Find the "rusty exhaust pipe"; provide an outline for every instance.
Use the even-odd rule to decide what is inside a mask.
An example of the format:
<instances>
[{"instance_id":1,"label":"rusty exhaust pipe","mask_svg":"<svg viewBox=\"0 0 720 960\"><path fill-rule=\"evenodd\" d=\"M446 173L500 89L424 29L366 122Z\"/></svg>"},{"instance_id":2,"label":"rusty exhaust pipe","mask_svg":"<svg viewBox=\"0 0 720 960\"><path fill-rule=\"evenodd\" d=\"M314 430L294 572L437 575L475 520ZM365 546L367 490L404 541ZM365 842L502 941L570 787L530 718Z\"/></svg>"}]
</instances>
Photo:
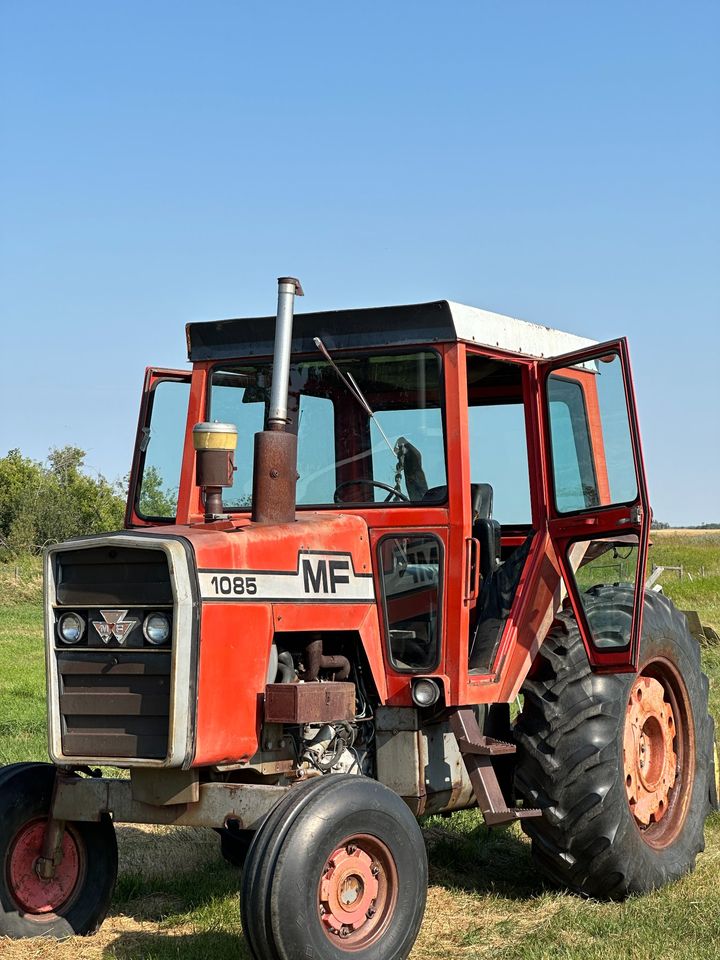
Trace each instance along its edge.
<instances>
[{"instance_id":1,"label":"rusty exhaust pipe","mask_svg":"<svg viewBox=\"0 0 720 960\"><path fill-rule=\"evenodd\" d=\"M333 672L333 681L346 681L350 674L351 668L350 662L347 657L340 655L324 655L322 636L316 635L307 645L304 652L305 660L305 672L301 675L305 682L318 681L320 670L327 670Z\"/></svg>"},{"instance_id":2,"label":"rusty exhaust pipe","mask_svg":"<svg viewBox=\"0 0 720 960\"><path fill-rule=\"evenodd\" d=\"M292 522L295 518L297 465L297 435L287 430L287 413L294 305L295 296L304 295L300 282L296 278L282 277L278 279L278 300L270 403L265 430L255 434L252 509L253 522L272 523Z\"/></svg>"}]
</instances>

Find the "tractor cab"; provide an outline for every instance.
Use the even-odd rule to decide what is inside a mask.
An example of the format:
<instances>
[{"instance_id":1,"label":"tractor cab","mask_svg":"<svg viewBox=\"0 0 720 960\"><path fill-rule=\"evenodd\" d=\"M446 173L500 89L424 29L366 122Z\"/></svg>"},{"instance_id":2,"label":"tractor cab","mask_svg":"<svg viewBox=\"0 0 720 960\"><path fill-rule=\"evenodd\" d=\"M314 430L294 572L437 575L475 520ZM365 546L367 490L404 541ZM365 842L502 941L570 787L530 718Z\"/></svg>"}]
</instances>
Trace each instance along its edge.
<instances>
[{"instance_id":1,"label":"tractor cab","mask_svg":"<svg viewBox=\"0 0 720 960\"><path fill-rule=\"evenodd\" d=\"M257 317L187 325L190 372L148 369L128 501L127 527L203 524L208 493L198 481L192 431L198 422L228 423L238 432L231 472L222 492L222 517L209 523L253 532L255 495L278 505L296 524L352 514L367 526L385 650L385 667L391 691L403 701L410 695L409 675L435 675L463 701L514 697L549 619L566 591L577 611L589 655L598 668L631 669L635 662L640 621L592 628L583 611L582 586L603 567L617 572L616 579L637 586L646 542L649 514L625 341L600 345L576 336L447 301L295 315L282 376L286 391L281 428L294 439L294 464L281 463L259 478L255 436L261 436L270 418L276 358L276 317ZM312 570L309 585L329 586L328 600L339 599L346 584L330 580L323 566ZM525 575L529 589L517 590Z\"/></svg>"}]
</instances>

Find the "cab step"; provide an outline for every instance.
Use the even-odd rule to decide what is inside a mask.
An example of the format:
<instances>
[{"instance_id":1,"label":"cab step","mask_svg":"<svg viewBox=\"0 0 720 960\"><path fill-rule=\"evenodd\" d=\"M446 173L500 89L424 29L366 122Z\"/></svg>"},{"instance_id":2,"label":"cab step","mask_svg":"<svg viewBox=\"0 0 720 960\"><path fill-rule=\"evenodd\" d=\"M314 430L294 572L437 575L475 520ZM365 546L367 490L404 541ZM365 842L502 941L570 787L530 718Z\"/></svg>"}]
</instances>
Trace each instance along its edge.
<instances>
[{"instance_id":1,"label":"cab step","mask_svg":"<svg viewBox=\"0 0 720 960\"><path fill-rule=\"evenodd\" d=\"M450 713L450 724L465 764L478 805L488 826L507 824L522 819L541 816L543 812L538 809L509 807L500 787L492 762L493 756L502 756L515 753L516 749L515 745L486 736L480 730L473 707L459 707Z\"/></svg>"}]
</instances>

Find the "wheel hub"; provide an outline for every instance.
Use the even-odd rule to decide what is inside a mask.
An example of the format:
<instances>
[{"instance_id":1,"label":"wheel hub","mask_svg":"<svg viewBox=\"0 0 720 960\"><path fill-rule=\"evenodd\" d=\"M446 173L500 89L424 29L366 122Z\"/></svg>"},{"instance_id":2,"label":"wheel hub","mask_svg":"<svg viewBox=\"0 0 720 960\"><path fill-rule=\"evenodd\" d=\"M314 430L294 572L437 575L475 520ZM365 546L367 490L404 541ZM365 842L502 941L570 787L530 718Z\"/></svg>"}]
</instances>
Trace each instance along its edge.
<instances>
[{"instance_id":1,"label":"wheel hub","mask_svg":"<svg viewBox=\"0 0 720 960\"><path fill-rule=\"evenodd\" d=\"M43 918L56 913L69 901L76 889L81 874L81 861L76 842L68 830L64 833L61 850L62 856L51 879L42 879L36 868L41 857L46 827L46 820L36 820L23 826L17 834L10 850L7 867L10 890L15 901L22 912Z\"/></svg>"},{"instance_id":2,"label":"wheel hub","mask_svg":"<svg viewBox=\"0 0 720 960\"><path fill-rule=\"evenodd\" d=\"M640 676L631 688L627 707L623 749L626 793L631 810L638 824L645 826L659 822L667 812L669 794L676 782L678 761L674 746L677 735L675 716L671 704L667 701L662 684L654 677Z\"/></svg>"},{"instance_id":3,"label":"wheel hub","mask_svg":"<svg viewBox=\"0 0 720 960\"><path fill-rule=\"evenodd\" d=\"M322 920L330 932L344 939L373 918L379 889L378 875L379 869L369 854L353 843L335 850L329 859L320 883L320 903Z\"/></svg>"}]
</instances>

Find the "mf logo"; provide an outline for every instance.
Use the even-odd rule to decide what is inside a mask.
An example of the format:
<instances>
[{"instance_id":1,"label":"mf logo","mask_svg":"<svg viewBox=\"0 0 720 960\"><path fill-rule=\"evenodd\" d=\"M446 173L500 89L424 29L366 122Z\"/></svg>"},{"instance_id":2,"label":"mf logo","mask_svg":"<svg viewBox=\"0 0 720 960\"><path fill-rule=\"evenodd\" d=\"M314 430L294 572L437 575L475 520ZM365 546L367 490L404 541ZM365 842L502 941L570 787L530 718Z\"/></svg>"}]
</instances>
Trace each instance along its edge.
<instances>
[{"instance_id":1,"label":"mf logo","mask_svg":"<svg viewBox=\"0 0 720 960\"><path fill-rule=\"evenodd\" d=\"M114 636L119 644L123 644L127 636L133 628L139 622L136 620L125 620L129 610L99 610L104 622L97 621L93 621L93 625L105 644L108 644Z\"/></svg>"},{"instance_id":2,"label":"mf logo","mask_svg":"<svg viewBox=\"0 0 720 960\"><path fill-rule=\"evenodd\" d=\"M350 563L348 559L328 559L302 556L301 563L304 593L309 594L336 594L339 585L346 585L350 583Z\"/></svg>"}]
</instances>

